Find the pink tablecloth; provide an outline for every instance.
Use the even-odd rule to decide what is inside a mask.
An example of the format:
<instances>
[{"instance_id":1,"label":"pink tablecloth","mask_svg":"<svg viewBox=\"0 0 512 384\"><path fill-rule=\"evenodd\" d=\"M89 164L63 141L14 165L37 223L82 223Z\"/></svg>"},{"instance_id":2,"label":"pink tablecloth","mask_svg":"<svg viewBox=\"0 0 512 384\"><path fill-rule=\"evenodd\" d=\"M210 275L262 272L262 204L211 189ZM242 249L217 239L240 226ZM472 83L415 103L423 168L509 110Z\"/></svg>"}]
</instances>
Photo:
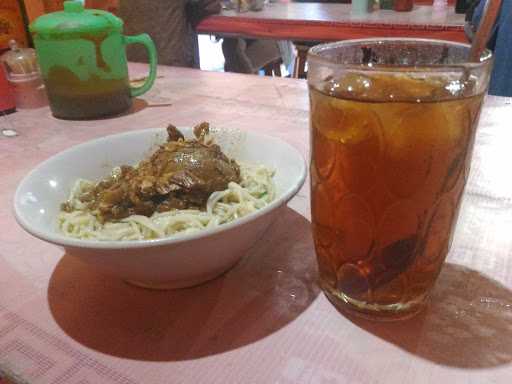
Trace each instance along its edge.
<instances>
[{"instance_id":1,"label":"pink tablecloth","mask_svg":"<svg viewBox=\"0 0 512 384\"><path fill-rule=\"evenodd\" d=\"M512 368L512 184L508 169L512 161L510 121L512 114L511 99L488 97L476 143L473 167L453 247L433 294L433 301L428 310L410 321L390 324L374 323L345 317L335 310L316 287L316 263L310 232L308 187L304 188L282 213L280 218L242 262L224 276L198 287L178 291L158 292L139 289L101 274L64 253L61 249L28 236L15 222L11 208L13 192L20 179L43 159L74 144L110 133L173 124L190 125L204 119L222 127L256 130L283 138L308 155L308 105L306 84L302 81L200 72L195 70L162 68L155 89L137 101L133 113L119 118L84 123L54 120L47 109L27 111L8 117L20 136L0 139L0 346L0 375L35 384L270 383L354 383L358 384L395 383L510 383Z\"/></svg>"}]
</instances>

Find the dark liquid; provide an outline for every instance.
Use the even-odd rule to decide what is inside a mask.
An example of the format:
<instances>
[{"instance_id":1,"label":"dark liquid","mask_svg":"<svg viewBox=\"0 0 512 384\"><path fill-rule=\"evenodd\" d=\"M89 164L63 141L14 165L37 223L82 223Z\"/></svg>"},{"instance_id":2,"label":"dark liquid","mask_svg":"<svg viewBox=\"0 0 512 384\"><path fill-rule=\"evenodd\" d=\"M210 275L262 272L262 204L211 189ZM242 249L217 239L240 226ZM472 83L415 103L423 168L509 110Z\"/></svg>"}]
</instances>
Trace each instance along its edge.
<instances>
[{"instance_id":1,"label":"dark liquid","mask_svg":"<svg viewBox=\"0 0 512 384\"><path fill-rule=\"evenodd\" d=\"M400 101L379 100L379 90L387 96L386 83L374 77L373 84L382 85L374 90L376 98L327 94L311 88L311 129L312 151L311 176L313 229L322 287L329 293L347 303L397 311L422 301L435 281L448 252L462 194L467 178L473 141L483 95L462 98L419 100L414 93L435 95L438 84L404 79L392 83L395 95L403 97Z\"/></svg>"},{"instance_id":2,"label":"dark liquid","mask_svg":"<svg viewBox=\"0 0 512 384\"><path fill-rule=\"evenodd\" d=\"M45 82L52 113L55 117L65 119L80 120L98 118L120 114L131 108L132 102L128 83L126 79L118 79L107 80L92 76L88 81L82 81L78 78L69 70L63 67L52 67L49 72Z\"/></svg>"}]
</instances>

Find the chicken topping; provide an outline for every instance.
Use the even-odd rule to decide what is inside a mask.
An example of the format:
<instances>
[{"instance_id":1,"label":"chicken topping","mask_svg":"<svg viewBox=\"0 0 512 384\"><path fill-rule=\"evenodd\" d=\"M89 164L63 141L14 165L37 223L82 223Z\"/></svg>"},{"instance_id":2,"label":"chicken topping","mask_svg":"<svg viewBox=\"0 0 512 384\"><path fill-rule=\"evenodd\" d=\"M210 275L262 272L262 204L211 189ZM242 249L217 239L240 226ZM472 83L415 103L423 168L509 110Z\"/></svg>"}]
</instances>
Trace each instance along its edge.
<instances>
[{"instance_id":1,"label":"chicken topping","mask_svg":"<svg viewBox=\"0 0 512 384\"><path fill-rule=\"evenodd\" d=\"M190 208L205 209L206 203L211 193L226 189L229 182L240 182L240 168L234 160L230 160L221 150L219 146L205 141L209 131L209 123L201 123L194 128L195 139L186 140L181 132L171 124L167 127L168 141L160 147L150 158L139 163L138 167L120 166L120 173L99 182L94 189L82 195L80 200L88 205L91 210L98 210L102 221L125 218L133 214L151 216L155 211L162 212L174 209L185 209Z\"/></svg>"}]
</instances>

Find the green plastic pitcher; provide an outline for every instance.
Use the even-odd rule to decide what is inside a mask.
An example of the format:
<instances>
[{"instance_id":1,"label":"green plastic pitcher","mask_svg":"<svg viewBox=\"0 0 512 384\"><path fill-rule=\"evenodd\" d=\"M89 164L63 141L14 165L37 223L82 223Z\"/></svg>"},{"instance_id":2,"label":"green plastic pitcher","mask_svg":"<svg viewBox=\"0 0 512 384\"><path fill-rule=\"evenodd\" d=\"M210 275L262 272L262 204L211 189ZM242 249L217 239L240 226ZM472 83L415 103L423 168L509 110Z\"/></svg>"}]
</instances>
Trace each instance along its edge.
<instances>
[{"instance_id":1,"label":"green plastic pitcher","mask_svg":"<svg viewBox=\"0 0 512 384\"><path fill-rule=\"evenodd\" d=\"M151 88L156 78L157 58L155 46L149 35L126 36L122 35L123 21L107 11L84 8L80 1L64 1L64 11L52 13L38 17L30 26L39 63L47 92L52 114L57 118L78 120L99 118L119 114L132 108L132 97L141 95ZM148 52L150 70L148 78L141 87L130 87L128 73L125 46L133 43L143 44Z\"/></svg>"}]
</instances>

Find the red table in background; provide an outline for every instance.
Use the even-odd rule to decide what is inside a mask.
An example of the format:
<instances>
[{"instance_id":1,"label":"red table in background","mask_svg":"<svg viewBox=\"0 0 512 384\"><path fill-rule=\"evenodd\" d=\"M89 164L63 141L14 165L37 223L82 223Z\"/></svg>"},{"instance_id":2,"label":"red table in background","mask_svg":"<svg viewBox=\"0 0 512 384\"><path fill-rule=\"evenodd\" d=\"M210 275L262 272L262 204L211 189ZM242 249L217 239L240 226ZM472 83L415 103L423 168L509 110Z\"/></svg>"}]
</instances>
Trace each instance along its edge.
<instances>
[{"instance_id":1,"label":"red table in background","mask_svg":"<svg viewBox=\"0 0 512 384\"><path fill-rule=\"evenodd\" d=\"M302 41L331 41L357 38L380 37L412 37L441 39L462 42L467 42L464 32L464 15L455 13L453 4L442 8L430 6L427 1L416 4L412 12L397 12L390 10L378 10L363 16L357 16L351 15L351 4L277 2L269 4L262 11L241 13L231 10L225 10L219 15L210 16L201 21L197 27L199 33L227 36L236 36L250 38L261 38Z\"/></svg>"}]
</instances>

